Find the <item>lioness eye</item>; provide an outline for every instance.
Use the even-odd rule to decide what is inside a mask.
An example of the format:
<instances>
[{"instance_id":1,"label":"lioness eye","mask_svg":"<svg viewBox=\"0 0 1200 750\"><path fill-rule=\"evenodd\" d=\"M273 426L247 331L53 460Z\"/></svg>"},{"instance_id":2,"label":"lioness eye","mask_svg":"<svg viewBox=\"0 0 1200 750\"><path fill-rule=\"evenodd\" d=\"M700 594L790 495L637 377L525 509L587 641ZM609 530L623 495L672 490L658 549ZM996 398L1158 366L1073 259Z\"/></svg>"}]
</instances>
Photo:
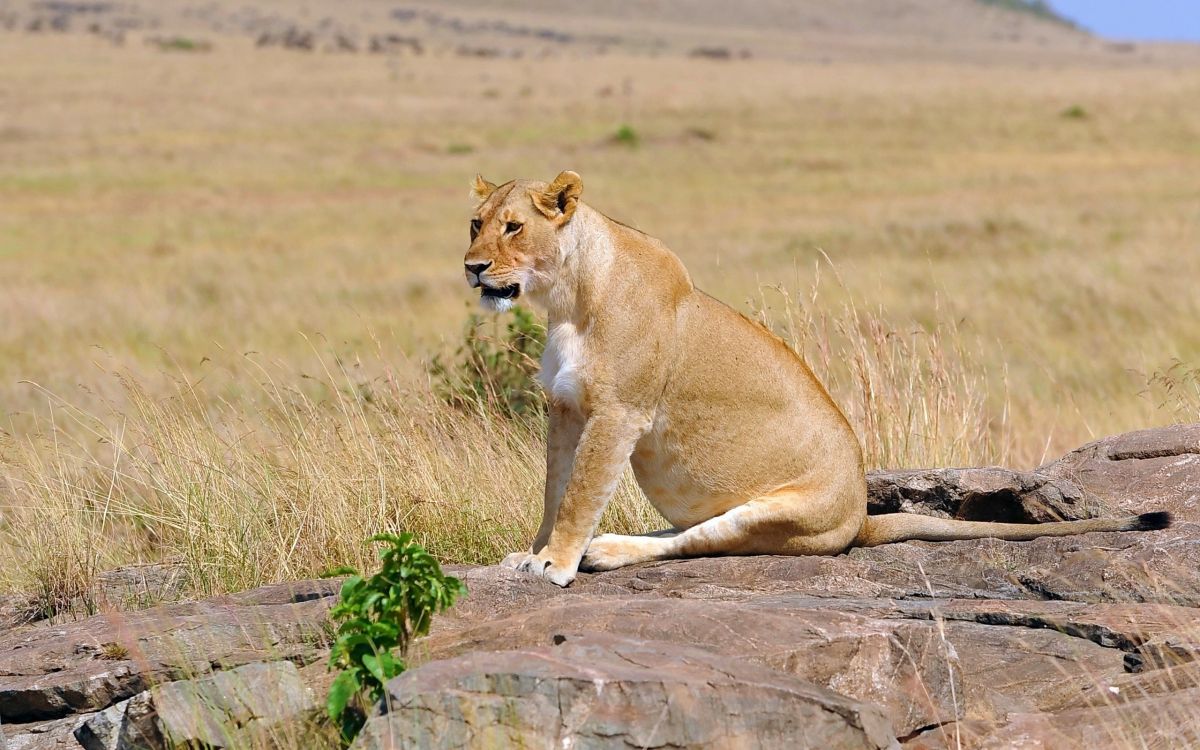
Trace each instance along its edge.
<instances>
[{"instance_id":1,"label":"lioness eye","mask_svg":"<svg viewBox=\"0 0 1200 750\"><path fill-rule=\"evenodd\" d=\"M506 222L505 232L510 234L515 233L521 229L523 225L517 222Z\"/></svg>"},{"instance_id":2,"label":"lioness eye","mask_svg":"<svg viewBox=\"0 0 1200 750\"><path fill-rule=\"evenodd\" d=\"M473 219L470 223L470 232L471 240L474 241L477 237L481 230L482 222L480 219Z\"/></svg>"}]
</instances>

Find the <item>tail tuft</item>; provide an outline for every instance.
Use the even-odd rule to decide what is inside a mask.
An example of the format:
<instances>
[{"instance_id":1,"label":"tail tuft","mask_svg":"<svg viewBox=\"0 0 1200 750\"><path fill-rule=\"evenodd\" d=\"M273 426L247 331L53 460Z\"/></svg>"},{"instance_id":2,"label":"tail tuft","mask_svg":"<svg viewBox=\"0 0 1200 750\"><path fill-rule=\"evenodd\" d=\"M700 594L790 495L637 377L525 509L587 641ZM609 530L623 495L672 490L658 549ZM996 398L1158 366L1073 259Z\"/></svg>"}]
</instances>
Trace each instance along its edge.
<instances>
[{"instance_id":1,"label":"tail tuft","mask_svg":"<svg viewBox=\"0 0 1200 750\"><path fill-rule=\"evenodd\" d=\"M1163 511L1140 514L1131 520L1127 530L1136 531L1146 531L1161 530L1170 527L1173 521L1171 513Z\"/></svg>"}]
</instances>

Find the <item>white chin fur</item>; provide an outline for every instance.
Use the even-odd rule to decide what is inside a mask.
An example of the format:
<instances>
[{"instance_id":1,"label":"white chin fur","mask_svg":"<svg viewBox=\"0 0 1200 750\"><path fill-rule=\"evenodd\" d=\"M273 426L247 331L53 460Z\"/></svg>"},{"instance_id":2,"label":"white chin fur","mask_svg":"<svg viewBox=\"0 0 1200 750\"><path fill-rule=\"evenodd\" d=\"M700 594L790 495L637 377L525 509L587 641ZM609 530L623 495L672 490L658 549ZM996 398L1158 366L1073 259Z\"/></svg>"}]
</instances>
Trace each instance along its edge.
<instances>
[{"instance_id":1,"label":"white chin fur","mask_svg":"<svg viewBox=\"0 0 1200 750\"><path fill-rule=\"evenodd\" d=\"M487 296L482 296L480 300L482 307L493 312L503 312L512 308L514 303L514 299L508 298L493 297Z\"/></svg>"}]
</instances>

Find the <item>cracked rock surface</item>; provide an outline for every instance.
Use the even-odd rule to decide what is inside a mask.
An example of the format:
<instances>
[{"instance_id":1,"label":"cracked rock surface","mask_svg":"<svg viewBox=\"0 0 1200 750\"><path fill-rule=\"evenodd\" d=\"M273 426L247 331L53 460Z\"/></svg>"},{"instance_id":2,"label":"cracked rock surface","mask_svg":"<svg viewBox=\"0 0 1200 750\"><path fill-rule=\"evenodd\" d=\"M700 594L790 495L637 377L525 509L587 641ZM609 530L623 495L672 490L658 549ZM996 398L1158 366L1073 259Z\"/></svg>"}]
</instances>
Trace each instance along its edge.
<instances>
[{"instance_id":1,"label":"cracked rock surface","mask_svg":"<svg viewBox=\"0 0 1200 750\"><path fill-rule=\"evenodd\" d=\"M802 745L812 747L874 750L896 746L890 724L879 707L852 699L783 672L684 645L644 639L627 639L598 634L562 640L558 645L471 654L430 663L389 682L388 712L371 720L353 748L416 747L550 747L594 748L617 747L778 747Z\"/></svg>"},{"instance_id":2,"label":"cracked rock surface","mask_svg":"<svg viewBox=\"0 0 1200 750\"><path fill-rule=\"evenodd\" d=\"M1179 522L1160 532L1094 534L1020 542L976 541L894 544L827 558L710 558L649 564L581 577L567 590L497 567L451 567L470 591L409 654L413 669L395 680L356 747L523 747L1104 748L1200 746L1200 512L1200 425L1137 432L1095 442L1030 473L990 468L877 473L871 477L872 509L1027 522L1169 509ZM266 661L277 666L249 668L272 684L307 682L319 703L327 681L321 635L337 582L296 582L199 602L98 615L76 623L25 625L0 632L0 718L13 748L75 748L82 724L113 734L113 725L164 720L139 711L165 682L203 683L212 674ZM307 698L282 713L312 711ZM211 690L192 684L183 696Z\"/></svg>"},{"instance_id":3,"label":"cracked rock surface","mask_svg":"<svg viewBox=\"0 0 1200 750\"><path fill-rule=\"evenodd\" d=\"M317 706L312 690L305 685L296 666L290 661L247 664L197 679L163 683L99 712L76 728L74 735L86 750L103 750L126 747L234 747L250 744L255 734L267 734L276 725L292 721L301 721L316 712Z\"/></svg>"}]
</instances>

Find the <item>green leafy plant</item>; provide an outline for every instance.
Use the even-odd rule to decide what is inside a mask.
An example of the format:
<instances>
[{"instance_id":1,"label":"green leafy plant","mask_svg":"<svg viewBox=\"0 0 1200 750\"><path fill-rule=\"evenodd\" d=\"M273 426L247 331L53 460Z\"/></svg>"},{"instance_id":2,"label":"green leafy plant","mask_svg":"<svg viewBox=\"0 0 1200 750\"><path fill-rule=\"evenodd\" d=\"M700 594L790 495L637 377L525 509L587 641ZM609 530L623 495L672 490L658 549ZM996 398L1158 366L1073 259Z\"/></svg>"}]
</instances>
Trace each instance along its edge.
<instances>
[{"instance_id":1,"label":"green leafy plant","mask_svg":"<svg viewBox=\"0 0 1200 750\"><path fill-rule=\"evenodd\" d=\"M413 541L412 533L399 535L381 534L368 540L384 545L380 552L381 566L380 571L366 579L353 570L340 570L335 573L352 573L342 585L339 602L331 609L331 619L338 623L328 667L341 671L331 685L327 701L329 716L341 725L344 738L350 740L364 722L363 699L377 702L384 694L386 682L406 670L404 656L412 639L427 633L434 615L450 607L466 590L461 581L443 573L437 561L420 545ZM348 710L356 700L355 710Z\"/></svg>"},{"instance_id":2,"label":"green leafy plant","mask_svg":"<svg viewBox=\"0 0 1200 750\"><path fill-rule=\"evenodd\" d=\"M1087 119L1089 115L1086 109L1079 105L1073 105L1061 111L1061 116L1066 119L1073 119L1080 120Z\"/></svg>"},{"instance_id":3,"label":"green leafy plant","mask_svg":"<svg viewBox=\"0 0 1200 750\"><path fill-rule=\"evenodd\" d=\"M159 50L169 52L206 52L211 51L212 47L211 43L205 40L193 39L187 37L175 36L176 37L154 38L147 40L148 43L156 46Z\"/></svg>"},{"instance_id":4,"label":"green leafy plant","mask_svg":"<svg viewBox=\"0 0 1200 750\"><path fill-rule=\"evenodd\" d=\"M637 146L640 141L640 137L636 130L631 126L627 124L622 124L613 135L612 139L615 143L631 147Z\"/></svg>"},{"instance_id":5,"label":"green leafy plant","mask_svg":"<svg viewBox=\"0 0 1200 750\"><path fill-rule=\"evenodd\" d=\"M459 408L483 408L506 417L540 416L545 410L544 395L534 379L539 367L538 363L545 346L546 331L529 311L516 306L502 331L498 321L492 323L490 336L482 316L473 314L469 319L454 363L448 364L436 357L430 367L436 394L448 403Z\"/></svg>"}]
</instances>

